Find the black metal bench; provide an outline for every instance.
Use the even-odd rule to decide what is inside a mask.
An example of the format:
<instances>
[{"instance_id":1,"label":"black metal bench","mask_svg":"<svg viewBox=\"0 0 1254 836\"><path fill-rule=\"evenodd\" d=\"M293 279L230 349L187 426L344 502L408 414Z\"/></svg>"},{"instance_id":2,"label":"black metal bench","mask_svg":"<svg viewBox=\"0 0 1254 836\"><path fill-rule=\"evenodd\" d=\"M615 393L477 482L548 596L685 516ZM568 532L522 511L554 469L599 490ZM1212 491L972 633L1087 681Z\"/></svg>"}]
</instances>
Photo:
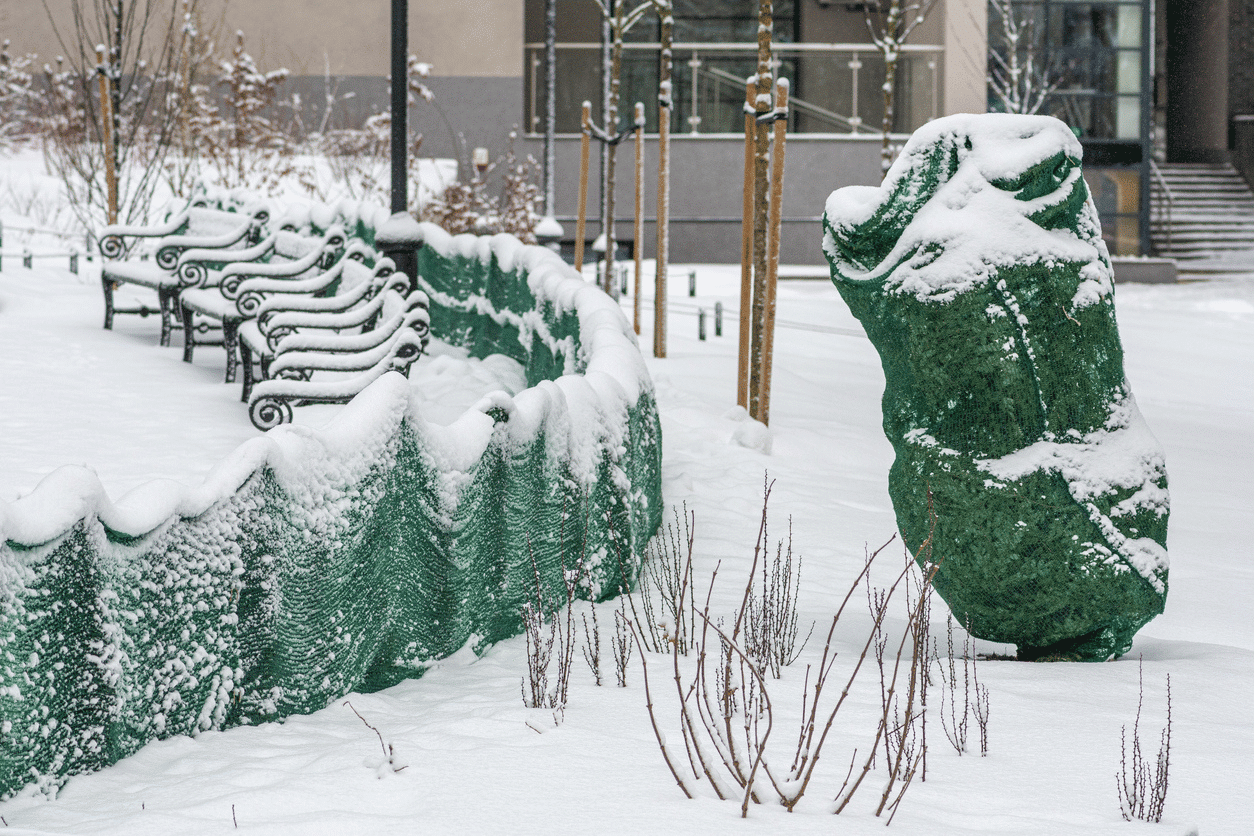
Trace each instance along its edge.
<instances>
[{"instance_id":1,"label":"black metal bench","mask_svg":"<svg viewBox=\"0 0 1254 836\"><path fill-rule=\"evenodd\" d=\"M321 403L346 403L386 372L395 371L405 374L426 348L430 331L427 295L416 290L406 297L389 287L380 294L382 316L372 329L358 333L345 334L325 329L296 331L279 340L268 369L273 377L255 384L249 398L249 417L257 429L266 430L292 420L294 406ZM408 285L408 278L398 273L400 278Z\"/></svg>"},{"instance_id":2,"label":"black metal bench","mask_svg":"<svg viewBox=\"0 0 1254 836\"><path fill-rule=\"evenodd\" d=\"M258 204L251 212L244 213L203 206L189 206L169 218L165 223L150 227L115 225L106 227L100 239L100 251L106 260L101 274L105 308L104 329L112 329L115 314L132 314L144 317L157 312L161 319L160 345L168 346L179 292L188 282L176 272L180 257L188 249L225 251L257 242L269 217L269 207ZM120 284L130 284L148 288L156 292L159 301L156 310L142 305L136 307L118 307L113 296Z\"/></svg>"},{"instance_id":3,"label":"black metal bench","mask_svg":"<svg viewBox=\"0 0 1254 836\"><path fill-rule=\"evenodd\" d=\"M341 229L334 228L320 238L312 239L289 232L275 233L264 252L248 252L254 259L206 265L188 253L179 268L180 275L187 276L193 263L202 269L195 274L203 284L180 290L178 297L183 326L185 362L192 362L196 345L222 345L226 352L226 382L235 382L238 329L240 324L256 315L256 309L265 295L274 293L327 294L334 292L334 277L320 278L340 259L373 260L375 252L360 242L353 242L347 246ZM203 338L214 330L220 330L220 338Z\"/></svg>"},{"instance_id":4,"label":"black metal bench","mask_svg":"<svg viewBox=\"0 0 1254 836\"><path fill-rule=\"evenodd\" d=\"M382 258L373 269L350 258L342 258L326 275L339 279L334 294L317 296L288 294L274 295L261 302L254 318L241 323L238 333L239 350L243 381L241 400L248 401L254 382L270 378L270 366L283 339L298 333L303 336L291 345L313 346L318 342L311 335L330 332L338 334L359 333L372 330L380 318L385 301L383 294L390 290L403 296L409 292L407 276L396 273L390 259Z\"/></svg>"}]
</instances>

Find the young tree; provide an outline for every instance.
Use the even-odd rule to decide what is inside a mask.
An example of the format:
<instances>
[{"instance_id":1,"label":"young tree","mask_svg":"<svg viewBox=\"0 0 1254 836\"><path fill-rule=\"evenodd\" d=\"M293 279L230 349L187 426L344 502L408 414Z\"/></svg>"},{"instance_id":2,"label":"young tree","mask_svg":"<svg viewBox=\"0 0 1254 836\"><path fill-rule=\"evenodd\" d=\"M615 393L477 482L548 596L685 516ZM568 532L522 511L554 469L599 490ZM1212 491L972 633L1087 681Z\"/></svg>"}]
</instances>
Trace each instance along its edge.
<instances>
[{"instance_id":1,"label":"young tree","mask_svg":"<svg viewBox=\"0 0 1254 836\"><path fill-rule=\"evenodd\" d=\"M889 136L894 122L896 77L902 47L913 32L924 20L927 14L935 4L935 0L872 0L865 4L865 19L873 42L881 53L885 66L885 80L882 88L883 102L881 165L882 171L886 173L894 160L889 145Z\"/></svg>"},{"instance_id":2,"label":"young tree","mask_svg":"<svg viewBox=\"0 0 1254 836\"><path fill-rule=\"evenodd\" d=\"M759 0L758 59L753 107L755 114L753 161L754 188L752 210L753 229L752 246L753 259L749 363L748 372L748 412L756 420L763 420L761 376L764 358L763 330L766 318L767 291L766 286L769 267L768 239L769 207L768 176L770 153L770 124L766 117L772 111L773 65L772 46L773 0Z\"/></svg>"},{"instance_id":3,"label":"young tree","mask_svg":"<svg viewBox=\"0 0 1254 836\"><path fill-rule=\"evenodd\" d=\"M998 100L1004 113L1036 114L1063 80L1048 60L1043 60L1040 54L1041 48L1032 17L1021 18L1016 14L1011 0L990 0L990 6L1000 20L1000 30L989 34L988 86Z\"/></svg>"},{"instance_id":4,"label":"young tree","mask_svg":"<svg viewBox=\"0 0 1254 836\"><path fill-rule=\"evenodd\" d=\"M605 238L606 249L601 280L602 289L607 293L611 292L613 277L613 263L616 246L614 218L614 197L616 144L625 134L619 135L618 109L620 96L620 80L623 43L625 33L639 21L652 5L652 0L647 0L629 11L625 0L595 0L610 30L611 42L609 74L609 94L605 111L603 129L596 132L608 147L602 187L602 233Z\"/></svg>"},{"instance_id":5,"label":"young tree","mask_svg":"<svg viewBox=\"0 0 1254 836\"><path fill-rule=\"evenodd\" d=\"M118 174L119 220L128 224L145 220L178 122L179 108L171 107L166 92L184 51L185 14L195 12L197 0L189 0L181 12L182 0L79 0L71 4L70 26L59 25L46 0L42 2L67 61L55 70L46 66L46 78L50 86L44 117L56 127L44 148L49 167L64 179L74 215L89 229L99 223L106 200L100 101L96 81L99 71L109 80L113 164ZM96 45L105 46L105 66L98 67Z\"/></svg>"},{"instance_id":6,"label":"young tree","mask_svg":"<svg viewBox=\"0 0 1254 836\"><path fill-rule=\"evenodd\" d=\"M669 258L669 209L670 183L669 152L670 120L672 104L672 68L673 0L650 0L660 20L660 51L658 105L658 172L656 242L654 333L653 352L655 357L666 357L667 301L667 274Z\"/></svg>"}]
</instances>

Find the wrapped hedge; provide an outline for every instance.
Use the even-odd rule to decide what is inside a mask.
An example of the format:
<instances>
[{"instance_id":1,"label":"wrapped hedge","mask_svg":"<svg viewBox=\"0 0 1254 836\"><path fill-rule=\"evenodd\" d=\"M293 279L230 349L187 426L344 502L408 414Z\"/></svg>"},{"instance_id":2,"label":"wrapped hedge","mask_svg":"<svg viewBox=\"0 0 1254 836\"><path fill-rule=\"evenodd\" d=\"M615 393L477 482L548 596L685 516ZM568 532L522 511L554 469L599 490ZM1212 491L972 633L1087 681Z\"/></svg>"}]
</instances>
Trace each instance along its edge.
<instances>
[{"instance_id":1,"label":"wrapped hedge","mask_svg":"<svg viewBox=\"0 0 1254 836\"><path fill-rule=\"evenodd\" d=\"M167 482L149 483L113 504L90 471L67 467L52 473L28 496L0 508L0 792L7 796L30 782L52 790L67 776L104 767L157 738L270 720L319 709L346 692L376 690L422 673L425 666L473 641L476 650L521 631L520 606L534 594L537 570L555 600L564 570L586 567L585 596L606 598L632 582L645 543L660 524L660 430L652 388L629 326L616 305L541 247L525 247L512 237L450 236L425 224L419 272L431 300L433 333L481 357L500 352L524 364L530 387L515 396L490 395L448 427L428 423L411 403L409 381L391 372L364 391L324 430L284 426L241 446L195 491Z\"/></svg>"},{"instance_id":2,"label":"wrapped hedge","mask_svg":"<svg viewBox=\"0 0 1254 836\"><path fill-rule=\"evenodd\" d=\"M886 381L883 403L884 429L897 454L888 479L899 528L916 549L933 533L931 557L941 563L934 587L976 637L1018 645L1020 657L1102 660L1127 652L1136 631L1163 610L1167 589L1167 483L1162 451L1140 415L1123 371L1123 356L1115 320L1111 264L1080 167L1081 147L1066 125L1054 118L993 114L937 119L915 133L879 188L849 187L833 192L826 205L824 245L834 282L881 355Z\"/></svg>"}]
</instances>

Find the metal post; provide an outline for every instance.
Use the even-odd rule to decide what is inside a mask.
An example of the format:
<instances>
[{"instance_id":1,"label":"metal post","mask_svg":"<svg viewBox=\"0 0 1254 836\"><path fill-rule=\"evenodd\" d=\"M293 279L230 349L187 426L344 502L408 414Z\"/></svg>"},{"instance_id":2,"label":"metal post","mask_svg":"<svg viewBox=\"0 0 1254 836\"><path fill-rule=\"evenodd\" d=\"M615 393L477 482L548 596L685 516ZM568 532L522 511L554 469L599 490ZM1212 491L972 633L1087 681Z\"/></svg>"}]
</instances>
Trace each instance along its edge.
<instances>
[{"instance_id":1,"label":"metal post","mask_svg":"<svg viewBox=\"0 0 1254 836\"><path fill-rule=\"evenodd\" d=\"M77 275L79 271L78 262L79 254L76 252L71 252L69 256L69 269L71 273Z\"/></svg>"},{"instance_id":2,"label":"metal post","mask_svg":"<svg viewBox=\"0 0 1254 836\"><path fill-rule=\"evenodd\" d=\"M716 301L714 308L714 333L716 337L722 337L723 310L723 303L720 301Z\"/></svg>"},{"instance_id":3,"label":"metal post","mask_svg":"<svg viewBox=\"0 0 1254 836\"><path fill-rule=\"evenodd\" d=\"M856 133L861 123L858 104L858 72L862 65L858 53L854 52L848 66L851 71L851 109L852 111L850 119L851 133Z\"/></svg>"},{"instance_id":4,"label":"metal post","mask_svg":"<svg viewBox=\"0 0 1254 836\"><path fill-rule=\"evenodd\" d=\"M407 123L408 101L407 54L408 0L392 0L391 39L391 213L405 212L408 208L407 191Z\"/></svg>"},{"instance_id":5,"label":"metal post","mask_svg":"<svg viewBox=\"0 0 1254 836\"><path fill-rule=\"evenodd\" d=\"M706 312L704 308L698 308L698 339L701 341L705 341L707 337L706 328Z\"/></svg>"},{"instance_id":6,"label":"metal post","mask_svg":"<svg viewBox=\"0 0 1254 836\"><path fill-rule=\"evenodd\" d=\"M691 96L690 115L688 119L691 134L698 134L701 120L698 110L698 97L699 93L698 78L699 69L703 65L698 54L694 51L691 58L687 64L691 71Z\"/></svg>"},{"instance_id":7,"label":"metal post","mask_svg":"<svg viewBox=\"0 0 1254 836\"><path fill-rule=\"evenodd\" d=\"M538 131L540 119L538 112L537 95L537 77L540 64L539 56L532 52L530 63L530 74L529 78L530 98L530 127L529 132L534 133Z\"/></svg>"},{"instance_id":8,"label":"metal post","mask_svg":"<svg viewBox=\"0 0 1254 836\"><path fill-rule=\"evenodd\" d=\"M24 249L22 256L23 267L27 269L32 269L32 252L28 249Z\"/></svg>"},{"instance_id":9,"label":"metal post","mask_svg":"<svg viewBox=\"0 0 1254 836\"><path fill-rule=\"evenodd\" d=\"M689 281L688 295L691 297L695 297L696 293L696 269L690 270L688 275Z\"/></svg>"}]
</instances>

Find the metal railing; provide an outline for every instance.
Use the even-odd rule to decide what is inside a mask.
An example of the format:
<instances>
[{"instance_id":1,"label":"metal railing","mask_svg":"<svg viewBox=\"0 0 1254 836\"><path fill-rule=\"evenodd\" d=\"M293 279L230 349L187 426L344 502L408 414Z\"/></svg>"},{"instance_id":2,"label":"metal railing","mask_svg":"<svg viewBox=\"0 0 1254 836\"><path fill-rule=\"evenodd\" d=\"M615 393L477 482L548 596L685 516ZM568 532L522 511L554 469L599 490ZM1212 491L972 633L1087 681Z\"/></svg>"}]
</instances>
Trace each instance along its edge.
<instances>
[{"instance_id":1,"label":"metal railing","mask_svg":"<svg viewBox=\"0 0 1254 836\"><path fill-rule=\"evenodd\" d=\"M773 45L775 72L792 83L789 99L789 131L801 133L879 134L883 115L884 61L881 53L872 43L778 43ZM672 132L689 134L736 133L742 131L745 78L756 71L756 43L675 43L672 48ZM908 133L939 114L939 81L943 48L937 45L903 44L898 60L894 132ZM597 43L558 43L557 48L557 132L578 133L580 105L585 99L593 103L594 118L598 118L601 105L601 45ZM656 102L660 43L628 43L624 45L620 113L629 118L631 101L646 102L647 132L656 132ZM530 132L540 132L544 123L544 44L528 43L526 47L526 124Z\"/></svg>"},{"instance_id":2,"label":"metal railing","mask_svg":"<svg viewBox=\"0 0 1254 836\"><path fill-rule=\"evenodd\" d=\"M1161 252L1170 252L1172 247L1172 216L1174 204L1174 196L1170 187L1155 161L1151 157L1149 161L1151 175L1159 189L1151 189L1151 225L1165 230L1165 245Z\"/></svg>"}]
</instances>

